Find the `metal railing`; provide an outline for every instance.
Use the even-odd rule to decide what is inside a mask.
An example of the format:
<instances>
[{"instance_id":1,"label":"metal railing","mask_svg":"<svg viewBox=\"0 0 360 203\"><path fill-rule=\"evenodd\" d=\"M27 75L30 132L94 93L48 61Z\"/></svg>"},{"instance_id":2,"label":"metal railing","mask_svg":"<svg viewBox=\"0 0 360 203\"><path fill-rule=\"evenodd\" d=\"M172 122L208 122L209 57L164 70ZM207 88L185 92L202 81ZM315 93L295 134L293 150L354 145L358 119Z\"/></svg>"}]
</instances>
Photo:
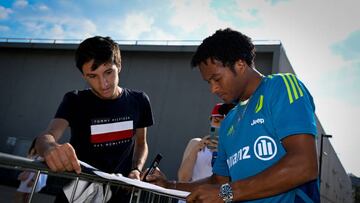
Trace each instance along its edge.
<instances>
[{"instance_id":1,"label":"metal railing","mask_svg":"<svg viewBox=\"0 0 360 203\"><path fill-rule=\"evenodd\" d=\"M79 174L72 172L55 172L49 171L49 168L43 163L26 158L0 152L0 168L4 168L9 169L23 171L33 171L35 174L35 180L29 197L28 202L32 202L35 191L36 186L38 182L40 174L46 174L57 177L67 178L75 180L75 183L72 191L70 201L68 202L73 202L76 189L79 182L81 180L87 181L91 183L99 183L105 185L105 193L103 201L104 203L108 194L109 194L110 186L117 186L127 188L131 190L130 201L128 202L135 203L146 202L157 203L157 202L161 203L165 202L169 203L176 202L180 199L179 197L163 193L156 191L149 190L141 188L118 181L106 179L96 175L83 172Z\"/></svg>"}]
</instances>

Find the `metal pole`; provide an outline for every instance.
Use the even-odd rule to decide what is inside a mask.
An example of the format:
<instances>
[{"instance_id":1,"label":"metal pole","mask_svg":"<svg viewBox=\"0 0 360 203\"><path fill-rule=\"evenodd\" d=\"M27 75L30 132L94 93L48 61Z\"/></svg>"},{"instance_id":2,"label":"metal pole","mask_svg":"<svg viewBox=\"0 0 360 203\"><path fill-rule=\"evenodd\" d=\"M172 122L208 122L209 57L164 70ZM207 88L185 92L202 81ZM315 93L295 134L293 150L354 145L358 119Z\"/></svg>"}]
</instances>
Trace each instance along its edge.
<instances>
[{"instance_id":1,"label":"metal pole","mask_svg":"<svg viewBox=\"0 0 360 203\"><path fill-rule=\"evenodd\" d=\"M36 187L38 183L40 174L41 171L39 170L35 172L37 173L33 175L35 175L35 177L34 184L33 184L29 198L27 202L29 203L33 201L32 200L34 194L36 190Z\"/></svg>"},{"instance_id":2,"label":"metal pole","mask_svg":"<svg viewBox=\"0 0 360 203\"><path fill-rule=\"evenodd\" d=\"M319 155L319 172L320 186L321 186L322 179L321 175L322 167L322 163L323 147L323 134L321 134L320 148Z\"/></svg>"},{"instance_id":3,"label":"metal pole","mask_svg":"<svg viewBox=\"0 0 360 203\"><path fill-rule=\"evenodd\" d=\"M69 203L70 202L71 203L75 200L74 199L76 192L79 180L79 177L76 177L73 188L70 199Z\"/></svg>"},{"instance_id":4,"label":"metal pole","mask_svg":"<svg viewBox=\"0 0 360 203\"><path fill-rule=\"evenodd\" d=\"M106 185L104 199L103 198L103 203L106 203L106 201L110 188L110 184L109 181Z\"/></svg>"},{"instance_id":5,"label":"metal pole","mask_svg":"<svg viewBox=\"0 0 360 203\"><path fill-rule=\"evenodd\" d=\"M132 190L129 202L130 203L132 202L135 191L135 187L132 187Z\"/></svg>"},{"instance_id":6,"label":"metal pole","mask_svg":"<svg viewBox=\"0 0 360 203\"><path fill-rule=\"evenodd\" d=\"M320 185L321 187L322 177L322 165L323 149L323 139L324 137L329 138L333 137L332 136L332 135L321 134L320 148L319 165L319 173Z\"/></svg>"}]
</instances>

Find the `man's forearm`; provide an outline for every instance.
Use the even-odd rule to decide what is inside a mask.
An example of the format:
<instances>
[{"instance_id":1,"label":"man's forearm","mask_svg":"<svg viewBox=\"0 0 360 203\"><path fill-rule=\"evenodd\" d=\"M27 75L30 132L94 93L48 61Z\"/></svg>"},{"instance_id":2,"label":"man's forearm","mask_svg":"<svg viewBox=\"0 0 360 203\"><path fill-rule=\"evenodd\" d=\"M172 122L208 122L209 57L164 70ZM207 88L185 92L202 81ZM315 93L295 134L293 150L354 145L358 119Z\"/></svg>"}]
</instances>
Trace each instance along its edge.
<instances>
[{"instance_id":1,"label":"man's forearm","mask_svg":"<svg viewBox=\"0 0 360 203\"><path fill-rule=\"evenodd\" d=\"M146 161L148 154L148 147L147 143L145 143L141 145L135 145L132 164L132 168L139 168L137 169L142 170Z\"/></svg>"},{"instance_id":2,"label":"man's forearm","mask_svg":"<svg viewBox=\"0 0 360 203\"><path fill-rule=\"evenodd\" d=\"M44 153L50 148L48 147L55 146L57 144L55 139L54 136L49 133L44 133L36 138L36 141L35 146L36 150L40 156L44 156Z\"/></svg>"},{"instance_id":3,"label":"man's forearm","mask_svg":"<svg viewBox=\"0 0 360 203\"><path fill-rule=\"evenodd\" d=\"M44 132L36 138L36 140L35 147L40 156L44 156L44 153L51 147L55 146L59 143L56 142L62 137L63 133L68 126L69 125L68 121L64 119L57 118L52 120L51 120L50 124Z\"/></svg>"},{"instance_id":4,"label":"man's forearm","mask_svg":"<svg viewBox=\"0 0 360 203\"><path fill-rule=\"evenodd\" d=\"M140 170L142 170L146 161L148 154L148 146L146 138L147 130L146 128L140 128L136 129L136 137L135 141L134 148L132 163L132 168L137 168Z\"/></svg>"},{"instance_id":5,"label":"man's forearm","mask_svg":"<svg viewBox=\"0 0 360 203\"><path fill-rule=\"evenodd\" d=\"M240 201L267 197L282 193L307 182L317 178L317 163L316 148L314 138L310 135L301 135L297 136L290 136L282 141L288 153L275 164L262 172L246 179L237 181L231 184L234 194L234 200Z\"/></svg>"},{"instance_id":6,"label":"man's forearm","mask_svg":"<svg viewBox=\"0 0 360 203\"><path fill-rule=\"evenodd\" d=\"M174 189L192 192L195 189L202 185L207 184L222 184L227 182L230 180L226 177L223 177L215 175L211 175L211 176L192 182L181 182L173 181L169 187L169 188Z\"/></svg>"}]
</instances>

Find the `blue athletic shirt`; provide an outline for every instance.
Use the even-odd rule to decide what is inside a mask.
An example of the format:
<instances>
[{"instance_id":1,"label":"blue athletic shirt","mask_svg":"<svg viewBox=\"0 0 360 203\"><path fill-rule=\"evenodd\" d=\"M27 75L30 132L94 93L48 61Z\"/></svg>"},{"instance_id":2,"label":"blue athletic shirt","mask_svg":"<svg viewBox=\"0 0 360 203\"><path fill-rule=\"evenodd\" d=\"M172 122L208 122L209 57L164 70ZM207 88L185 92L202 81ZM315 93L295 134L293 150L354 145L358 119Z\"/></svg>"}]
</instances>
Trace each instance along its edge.
<instances>
[{"instance_id":1,"label":"blue athletic shirt","mask_svg":"<svg viewBox=\"0 0 360 203\"><path fill-rule=\"evenodd\" d=\"M265 170L279 161L286 153L284 148L281 143L281 140L288 136L296 134L310 134L316 136L317 132L316 123L314 112L315 108L312 97L304 85L292 74L287 73L285 74L275 74L264 77L254 93L250 98L247 103L240 103L232 109L222 122L219 134L218 156L213 167L213 173L222 176L229 176L232 182L253 176ZM246 202L319 202L319 194L317 181L312 181L297 188L271 197L248 201Z\"/></svg>"}]
</instances>

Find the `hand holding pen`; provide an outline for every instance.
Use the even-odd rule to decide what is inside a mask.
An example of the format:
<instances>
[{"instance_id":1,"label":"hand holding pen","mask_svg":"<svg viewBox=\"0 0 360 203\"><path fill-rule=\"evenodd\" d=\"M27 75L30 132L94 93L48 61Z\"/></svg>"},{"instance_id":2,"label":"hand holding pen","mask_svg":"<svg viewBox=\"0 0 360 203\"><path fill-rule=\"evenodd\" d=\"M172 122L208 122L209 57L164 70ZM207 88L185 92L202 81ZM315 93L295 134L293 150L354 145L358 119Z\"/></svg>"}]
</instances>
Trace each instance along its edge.
<instances>
[{"instance_id":1,"label":"hand holding pen","mask_svg":"<svg viewBox=\"0 0 360 203\"><path fill-rule=\"evenodd\" d=\"M161 154L157 154L157 155L153 161L148 169L143 176L143 179L142 180L146 182L147 182L146 176L147 177L149 175L153 174L159 164L161 159L162 159L162 155Z\"/></svg>"}]
</instances>

